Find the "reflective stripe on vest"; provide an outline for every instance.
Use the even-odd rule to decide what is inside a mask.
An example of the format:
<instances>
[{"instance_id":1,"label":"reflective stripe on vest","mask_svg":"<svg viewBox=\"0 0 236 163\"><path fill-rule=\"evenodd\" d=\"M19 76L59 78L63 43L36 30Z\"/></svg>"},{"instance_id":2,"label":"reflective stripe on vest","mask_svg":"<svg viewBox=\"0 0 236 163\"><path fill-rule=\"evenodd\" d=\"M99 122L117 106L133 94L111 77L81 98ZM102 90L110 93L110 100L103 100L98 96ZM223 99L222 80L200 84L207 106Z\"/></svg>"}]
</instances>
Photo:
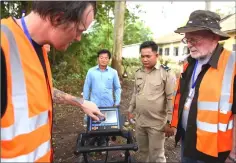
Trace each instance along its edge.
<instances>
[{"instance_id":1,"label":"reflective stripe on vest","mask_svg":"<svg viewBox=\"0 0 236 163\"><path fill-rule=\"evenodd\" d=\"M29 112L27 95L26 86L23 69L21 63L20 55L17 46L15 39L12 33L7 26L1 24L1 31L5 33L9 43L10 57L10 64L12 83L12 100L14 115L14 124L8 127L2 128L1 126L1 141L9 141L13 139L17 136L24 134L28 134L32 132L38 128L48 123L49 119L48 118L48 111L43 112L33 117L29 117ZM1 158L2 162L33 162L46 154L50 149L50 140L43 143L32 152L26 155L19 156L14 158L7 159L5 158Z\"/></svg>"},{"instance_id":2,"label":"reflective stripe on vest","mask_svg":"<svg viewBox=\"0 0 236 163\"><path fill-rule=\"evenodd\" d=\"M26 155L22 155L14 158L7 159L1 158L1 162L35 162L35 160L37 160L42 157L49 151L50 147L50 140L48 141L43 143L36 149L32 152Z\"/></svg>"},{"instance_id":3,"label":"reflective stripe on vest","mask_svg":"<svg viewBox=\"0 0 236 163\"><path fill-rule=\"evenodd\" d=\"M233 128L233 120L230 120L228 124L219 123L217 124L212 124L204 122L202 122L198 120L197 121L197 127L200 129L208 132L217 133L218 131L219 130L223 132L226 132L224 131L229 130Z\"/></svg>"},{"instance_id":4,"label":"reflective stripe on vest","mask_svg":"<svg viewBox=\"0 0 236 163\"><path fill-rule=\"evenodd\" d=\"M218 114L226 114L232 110L232 103L230 103L230 98L231 84L229 84L229 82L230 80L231 82L234 71L235 59L235 52L232 52L230 56L229 57L225 70L222 83L221 95L220 96L220 101L218 102L198 101L198 109L200 110L215 111L220 113ZM225 132L233 128L233 120L229 120L228 124L225 124L220 122L217 124L212 124L204 122L197 120L197 127L202 130L209 132L216 133L217 133L219 129L220 131Z\"/></svg>"},{"instance_id":5,"label":"reflective stripe on vest","mask_svg":"<svg viewBox=\"0 0 236 163\"><path fill-rule=\"evenodd\" d=\"M222 87L220 100L219 105L220 111L224 113L230 111L232 107L232 103L229 103L230 95L231 84L229 84L229 81L231 81L234 71L235 62L236 55L235 57L235 52L232 52L228 60L228 62L226 66L224 74L223 83Z\"/></svg>"}]
</instances>

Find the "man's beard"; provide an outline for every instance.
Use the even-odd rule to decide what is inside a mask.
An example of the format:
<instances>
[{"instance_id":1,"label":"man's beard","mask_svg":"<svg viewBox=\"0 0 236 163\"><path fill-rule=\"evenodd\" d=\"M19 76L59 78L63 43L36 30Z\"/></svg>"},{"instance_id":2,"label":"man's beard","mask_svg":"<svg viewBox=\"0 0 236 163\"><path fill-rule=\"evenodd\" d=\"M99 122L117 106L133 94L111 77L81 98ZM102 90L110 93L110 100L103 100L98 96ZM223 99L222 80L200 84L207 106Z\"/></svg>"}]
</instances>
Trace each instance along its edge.
<instances>
[{"instance_id":1,"label":"man's beard","mask_svg":"<svg viewBox=\"0 0 236 163\"><path fill-rule=\"evenodd\" d=\"M208 54L203 54L199 52L195 55L191 55L191 52L190 54L192 58L202 60L206 59L209 55L213 55L212 54L209 50L209 52L206 53Z\"/></svg>"}]
</instances>

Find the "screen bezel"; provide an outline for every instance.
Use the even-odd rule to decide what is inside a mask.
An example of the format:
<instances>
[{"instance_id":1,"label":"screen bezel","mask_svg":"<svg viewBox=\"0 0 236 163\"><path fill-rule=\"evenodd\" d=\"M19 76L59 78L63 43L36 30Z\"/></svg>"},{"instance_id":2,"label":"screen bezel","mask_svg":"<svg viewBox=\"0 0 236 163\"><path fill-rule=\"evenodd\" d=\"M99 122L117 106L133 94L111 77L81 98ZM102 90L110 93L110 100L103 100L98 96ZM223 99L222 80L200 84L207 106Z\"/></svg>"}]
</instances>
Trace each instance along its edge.
<instances>
[{"instance_id":1,"label":"screen bezel","mask_svg":"<svg viewBox=\"0 0 236 163\"><path fill-rule=\"evenodd\" d=\"M115 129L107 129L107 131L112 130L120 130L120 117L119 108L117 107L99 107L100 111L116 111L117 123L117 128ZM88 128L90 132L105 131L106 131L106 129L104 130L94 130L96 131L92 130L92 119L89 117L88 116L89 120L88 122L89 122L88 126L89 124L89 128ZM109 126L108 124L107 126Z\"/></svg>"}]
</instances>

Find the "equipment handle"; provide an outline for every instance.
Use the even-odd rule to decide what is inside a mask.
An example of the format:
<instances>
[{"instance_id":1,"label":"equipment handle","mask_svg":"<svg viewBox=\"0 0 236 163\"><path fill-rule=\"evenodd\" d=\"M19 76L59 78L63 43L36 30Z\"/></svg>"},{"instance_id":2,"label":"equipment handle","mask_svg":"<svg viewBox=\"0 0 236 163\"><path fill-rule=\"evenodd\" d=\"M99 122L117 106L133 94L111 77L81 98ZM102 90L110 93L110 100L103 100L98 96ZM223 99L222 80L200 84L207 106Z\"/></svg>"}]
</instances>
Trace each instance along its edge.
<instances>
[{"instance_id":1,"label":"equipment handle","mask_svg":"<svg viewBox=\"0 0 236 163\"><path fill-rule=\"evenodd\" d=\"M81 145L78 149L77 147L77 152L80 153L96 152L105 151L109 151L124 150L131 150L136 151L138 150L138 146L135 144L121 144L123 145L108 146L92 147L81 147Z\"/></svg>"}]
</instances>

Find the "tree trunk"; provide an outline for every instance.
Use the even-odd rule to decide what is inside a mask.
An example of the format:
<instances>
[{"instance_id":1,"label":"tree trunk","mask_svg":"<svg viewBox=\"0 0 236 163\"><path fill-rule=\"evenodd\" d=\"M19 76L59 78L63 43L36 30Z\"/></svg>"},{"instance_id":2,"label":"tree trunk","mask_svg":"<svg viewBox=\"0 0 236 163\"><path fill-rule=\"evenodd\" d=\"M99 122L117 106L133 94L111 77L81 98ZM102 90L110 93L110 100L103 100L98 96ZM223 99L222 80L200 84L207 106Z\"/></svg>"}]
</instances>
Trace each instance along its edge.
<instances>
[{"instance_id":1,"label":"tree trunk","mask_svg":"<svg viewBox=\"0 0 236 163\"><path fill-rule=\"evenodd\" d=\"M119 76L122 81L122 52L123 42L124 24L124 17L126 6L125 1L116 1L115 4L115 12L114 29L114 41L113 50L112 63L112 67L117 70Z\"/></svg>"},{"instance_id":2,"label":"tree trunk","mask_svg":"<svg viewBox=\"0 0 236 163\"><path fill-rule=\"evenodd\" d=\"M205 10L211 10L211 4L210 0L205 0Z\"/></svg>"}]
</instances>

